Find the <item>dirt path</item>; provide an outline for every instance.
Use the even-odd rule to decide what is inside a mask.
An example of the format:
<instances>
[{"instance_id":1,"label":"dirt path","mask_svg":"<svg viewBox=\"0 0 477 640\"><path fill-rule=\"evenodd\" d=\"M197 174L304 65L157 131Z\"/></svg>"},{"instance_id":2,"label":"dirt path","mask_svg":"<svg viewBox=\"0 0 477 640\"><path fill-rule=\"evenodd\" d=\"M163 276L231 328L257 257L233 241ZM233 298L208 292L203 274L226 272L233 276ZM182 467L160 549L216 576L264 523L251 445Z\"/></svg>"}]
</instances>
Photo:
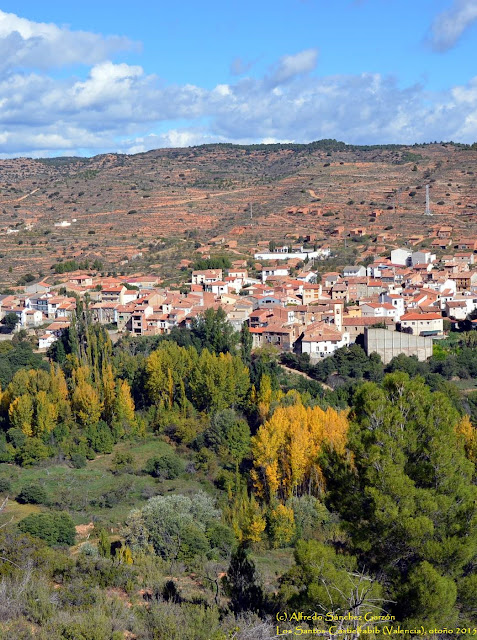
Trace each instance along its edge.
<instances>
[{"instance_id":1,"label":"dirt path","mask_svg":"<svg viewBox=\"0 0 477 640\"><path fill-rule=\"evenodd\" d=\"M32 195L38 191L40 189L38 188L35 189L29 193L17 199L17 202L19 202L25 199L31 195Z\"/></svg>"},{"instance_id":2,"label":"dirt path","mask_svg":"<svg viewBox=\"0 0 477 640\"><path fill-rule=\"evenodd\" d=\"M0 201L0 204L10 204L16 202L20 202L32 195L38 191L39 191L39 188L35 188L34 190L29 193L14 200L8 200Z\"/></svg>"},{"instance_id":3,"label":"dirt path","mask_svg":"<svg viewBox=\"0 0 477 640\"><path fill-rule=\"evenodd\" d=\"M288 367L284 364L280 364L281 369L282 368L289 373L296 374L297 374L311 381L317 382L323 386L326 390L333 391L333 389L328 385L320 381L315 380L305 373L295 369Z\"/></svg>"}]
</instances>

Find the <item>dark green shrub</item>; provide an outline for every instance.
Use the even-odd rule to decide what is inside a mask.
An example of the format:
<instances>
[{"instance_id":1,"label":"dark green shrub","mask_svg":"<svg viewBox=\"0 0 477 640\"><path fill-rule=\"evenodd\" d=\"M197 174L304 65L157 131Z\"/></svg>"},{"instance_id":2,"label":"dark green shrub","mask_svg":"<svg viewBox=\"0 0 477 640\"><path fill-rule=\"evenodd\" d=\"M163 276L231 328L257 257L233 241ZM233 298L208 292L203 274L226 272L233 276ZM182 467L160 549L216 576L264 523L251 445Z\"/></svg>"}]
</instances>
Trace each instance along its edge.
<instances>
[{"instance_id":1,"label":"dark green shrub","mask_svg":"<svg viewBox=\"0 0 477 640\"><path fill-rule=\"evenodd\" d=\"M61 545L73 545L75 541L75 537L76 533L73 521L69 515L64 512L52 512L46 513L31 514L19 522L18 527L23 533L27 533L43 540L50 546Z\"/></svg>"},{"instance_id":2,"label":"dark green shrub","mask_svg":"<svg viewBox=\"0 0 477 640\"><path fill-rule=\"evenodd\" d=\"M46 505L49 501L47 494L44 488L38 485L31 484L23 487L20 493L17 497L17 502L24 504L41 504Z\"/></svg>"},{"instance_id":3,"label":"dark green shrub","mask_svg":"<svg viewBox=\"0 0 477 640\"><path fill-rule=\"evenodd\" d=\"M227 526L220 523L216 523L209 528L206 532L210 545L213 549L217 549L220 555L226 556L234 546L236 542L235 536L232 530Z\"/></svg>"},{"instance_id":4,"label":"dark green shrub","mask_svg":"<svg viewBox=\"0 0 477 640\"><path fill-rule=\"evenodd\" d=\"M145 471L154 477L164 479L173 479L179 476L183 469L183 465L181 459L174 454L166 454L160 457L155 457L148 460L146 464Z\"/></svg>"},{"instance_id":5,"label":"dark green shrub","mask_svg":"<svg viewBox=\"0 0 477 640\"><path fill-rule=\"evenodd\" d=\"M6 478L0 478L0 493L9 493L11 490L11 485L10 481Z\"/></svg>"},{"instance_id":6,"label":"dark green shrub","mask_svg":"<svg viewBox=\"0 0 477 640\"><path fill-rule=\"evenodd\" d=\"M86 456L82 454L78 453L73 453L71 456L71 463L74 468L78 469L86 467L87 462L86 460Z\"/></svg>"},{"instance_id":7,"label":"dark green shrub","mask_svg":"<svg viewBox=\"0 0 477 640\"><path fill-rule=\"evenodd\" d=\"M111 469L114 474L130 473L134 473L134 456L129 452L116 452L113 458L112 462Z\"/></svg>"}]
</instances>

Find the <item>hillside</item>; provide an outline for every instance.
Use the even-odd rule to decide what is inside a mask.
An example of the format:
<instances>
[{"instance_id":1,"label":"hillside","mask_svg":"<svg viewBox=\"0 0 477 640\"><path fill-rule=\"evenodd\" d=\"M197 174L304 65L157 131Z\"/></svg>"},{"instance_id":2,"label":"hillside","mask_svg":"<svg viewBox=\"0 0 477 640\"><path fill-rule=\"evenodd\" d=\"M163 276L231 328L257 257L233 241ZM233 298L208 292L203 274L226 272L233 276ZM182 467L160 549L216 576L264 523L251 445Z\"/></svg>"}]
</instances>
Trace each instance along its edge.
<instances>
[{"instance_id":1,"label":"hillside","mask_svg":"<svg viewBox=\"0 0 477 640\"><path fill-rule=\"evenodd\" d=\"M474 170L477 164L477 149L461 145L437 144L408 147L393 146L356 147L330 140L306 145L208 145L184 149L161 149L131 156L111 154L88 158L19 159L0 160L0 247L1 263L0 284L15 283L27 270L34 275L49 274L53 264L62 259L100 259L107 268L128 270L162 262L162 252L174 244L179 250L182 239L205 242L218 235L237 242L239 248L248 249L261 239L282 239L288 233L317 235L317 239L329 239L332 229L341 225L347 229L365 225L367 234L372 236L391 228L394 235L408 237L414 234L428 234L433 226L444 221L453 225L456 236L477 232L477 184ZM430 184L433 217L424 218L426 184ZM369 217L375 209L383 211L376 220ZM72 224L61 227L54 225L63 221ZM250 202L253 206L253 220L250 219Z\"/></svg>"}]
</instances>

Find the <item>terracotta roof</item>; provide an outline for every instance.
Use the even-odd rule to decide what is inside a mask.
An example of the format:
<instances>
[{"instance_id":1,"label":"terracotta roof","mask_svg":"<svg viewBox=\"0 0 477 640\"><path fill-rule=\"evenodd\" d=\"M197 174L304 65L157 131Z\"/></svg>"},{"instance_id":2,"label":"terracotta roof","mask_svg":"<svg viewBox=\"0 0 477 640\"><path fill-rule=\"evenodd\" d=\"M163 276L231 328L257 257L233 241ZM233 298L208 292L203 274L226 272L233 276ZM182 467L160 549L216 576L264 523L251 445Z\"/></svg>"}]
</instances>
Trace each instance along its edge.
<instances>
[{"instance_id":1,"label":"terracotta roof","mask_svg":"<svg viewBox=\"0 0 477 640\"><path fill-rule=\"evenodd\" d=\"M342 334L338 329L323 322L319 322L311 325L305 330L302 341L307 342L320 342L325 341L340 342L343 338Z\"/></svg>"},{"instance_id":2,"label":"terracotta roof","mask_svg":"<svg viewBox=\"0 0 477 640\"><path fill-rule=\"evenodd\" d=\"M428 320L433 320L442 319L442 315L439 313L411 313L413 312L402 315L401 317L401 321L406 321L419 320L423 321Z\"/></svg>"}]
</instances>

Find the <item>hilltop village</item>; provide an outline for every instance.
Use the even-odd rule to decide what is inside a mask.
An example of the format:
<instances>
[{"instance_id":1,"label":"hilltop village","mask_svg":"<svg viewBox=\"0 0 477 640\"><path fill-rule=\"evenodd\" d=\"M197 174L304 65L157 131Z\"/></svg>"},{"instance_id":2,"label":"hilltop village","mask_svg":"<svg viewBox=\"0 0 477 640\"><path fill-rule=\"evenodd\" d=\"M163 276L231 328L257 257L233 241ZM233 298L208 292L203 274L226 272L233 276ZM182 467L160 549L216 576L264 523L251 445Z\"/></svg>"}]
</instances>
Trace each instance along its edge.
<instances>
[{"instance_id":1,"label":"hilltop village","mask_svg":"<svg viewBox=\"0 0 477 640\"><path fill-rule=\"evenodd\" d=\"M411 240L406 247L392 249L386 257L378 257L368 250L355 265L347 265L338 270L327 270L327 262L334 257L329 245L317 246L312 236L305 237L305 243L276 246L274 242L261 242L251 252L250 259L228 260L229 268L192 269L193 261L185 259L178 265L184 274L184 281L179 288L161 287L161 278L155 275L103 276L93 271L80 270L53 277L26 285L10 294L0 296L1 320L16 331L23 329L37 337L39 350L47 350L69 326L79 299L86 300L92 321L106 326L112 337L127 333L142 336L168 334L175 327L189 328L193 319L207 310L222 308L228 321L238 333L244 324L248 326L255 348L272 345L283 352L308 353L311 361L330 356L339 348L361 341L368 354L377 350L385 363L400 353L424 359L432 354L432 339L440 338L454 327L472 328L477 322L477 267L474 262L477 239L452 240L453 227L436 225L429 249L414 248ZM198 253L202 261L213 263L209 248L201 247ZM386 333L384 344L375 341L383 330L399 333L394 338Z\"/></svg>"}]
</instances>

